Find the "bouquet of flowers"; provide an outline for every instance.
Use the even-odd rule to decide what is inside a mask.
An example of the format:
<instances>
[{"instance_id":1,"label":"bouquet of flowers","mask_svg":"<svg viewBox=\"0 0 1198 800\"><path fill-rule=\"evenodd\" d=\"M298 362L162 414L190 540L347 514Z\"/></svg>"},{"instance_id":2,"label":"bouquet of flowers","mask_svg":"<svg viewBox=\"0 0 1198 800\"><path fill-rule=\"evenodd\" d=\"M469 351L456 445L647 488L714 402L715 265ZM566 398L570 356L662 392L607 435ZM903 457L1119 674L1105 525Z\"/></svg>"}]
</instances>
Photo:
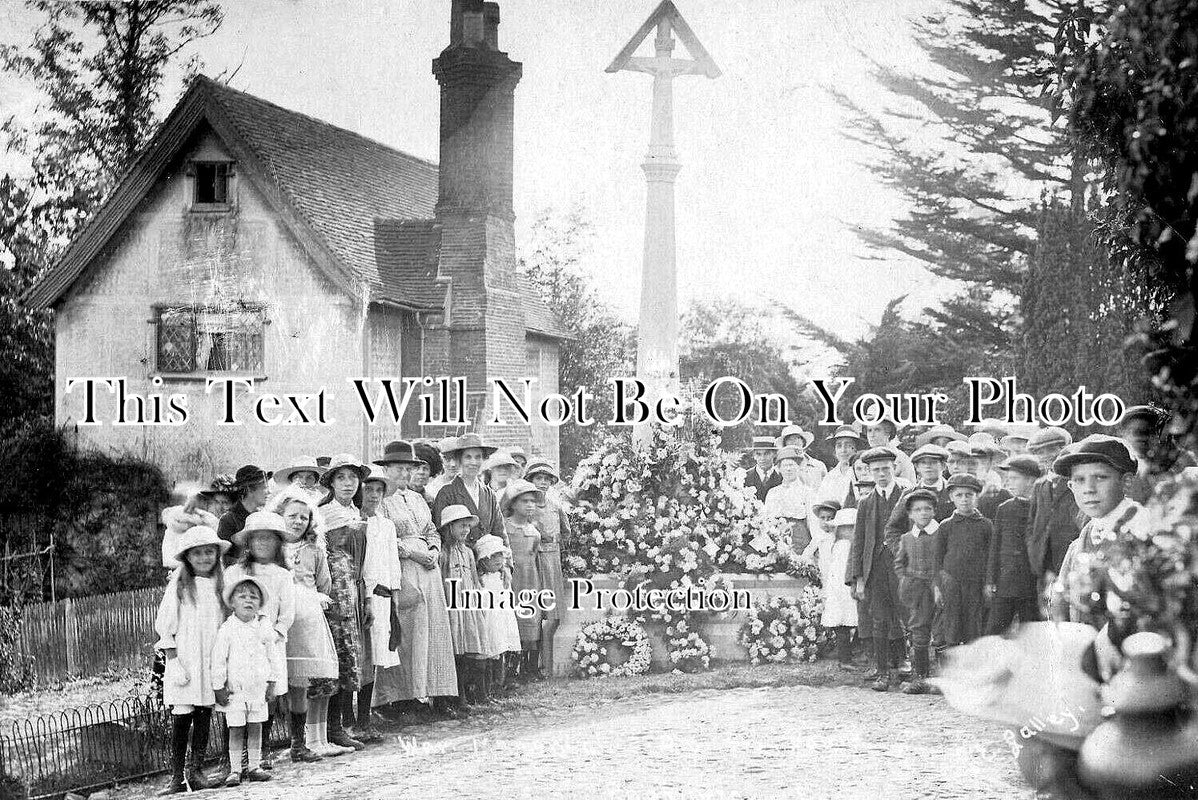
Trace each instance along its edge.
<instances>
[{"instance_id":1,"label":"bouquet of flowers","mask_svg":"<svg viewBox=\"0 0 1198 800\"><path fill-rule=\"evenodd\" d=\"M581 674L588 677L605 676L626 676L642 674L649 670L651 659L651 645L644 627L634 620L616 617L609 617L588 625L581 631L572 652L572 658ZM613 662L612 658L617 651L627 651L628 659Z\"/></svg>"},{"instance_id":2,"label":"bouquet of flowers","mask_svg":"<svg viewBox=\"0 0 1198 800\"><path fill-rule=\"evenodd\" d=\"M755 665L763 663L810 662L816 659L818 648L824 637L819 621L822 611L822 600L818 591L808 586L798 598L775 597L755 603L738 635L738 642L748 650L750 662Z\"/></svg>"}]
</instances>

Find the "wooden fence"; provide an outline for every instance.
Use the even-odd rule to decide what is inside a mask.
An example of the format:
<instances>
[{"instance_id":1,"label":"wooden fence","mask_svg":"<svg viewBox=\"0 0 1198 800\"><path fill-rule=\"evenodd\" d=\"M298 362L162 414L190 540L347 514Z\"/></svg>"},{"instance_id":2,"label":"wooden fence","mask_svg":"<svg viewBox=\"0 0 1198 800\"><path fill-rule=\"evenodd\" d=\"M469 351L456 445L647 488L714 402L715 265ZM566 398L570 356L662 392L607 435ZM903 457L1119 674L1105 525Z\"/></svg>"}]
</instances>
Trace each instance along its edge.
<instances>
[{"instance_id":1,"label":"wooden fence","mask_svg":"<svg viewBox=\"0 0 1198 800\"><path fill-rule=\"evenodd\" d=\"M24 653L32 658L34 670L40 682L100 674L109 669L149 667L153 659L153 644L156 639L153 626L163 588L150 588L44 603L31 604L25 607L18 643Z\"/></svg>"}]
</instances>

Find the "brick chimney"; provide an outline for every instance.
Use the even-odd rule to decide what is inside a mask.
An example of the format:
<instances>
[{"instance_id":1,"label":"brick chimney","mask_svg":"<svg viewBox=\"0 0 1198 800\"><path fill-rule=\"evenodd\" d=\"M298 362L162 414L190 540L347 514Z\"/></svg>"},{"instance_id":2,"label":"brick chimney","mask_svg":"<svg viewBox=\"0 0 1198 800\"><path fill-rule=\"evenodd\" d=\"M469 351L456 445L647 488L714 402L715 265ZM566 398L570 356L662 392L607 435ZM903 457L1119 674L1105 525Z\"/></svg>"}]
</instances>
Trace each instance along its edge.
<instances>
[{"instance_id":1,"label":"brick chimney","mask_svg":"<svg viewBox=\"0 0 1198 800\"><path fill-rule=\"evenodd\" d=\"M488 380L523 378L527 369L524 315L516 264L512 208L514 92L523 68L498 49L499 4L480 0L452 0L449 46L431 64L441 90L439 193L435 216L441 228L439 276L450 280L449 301L444 328L435 333L448 338L442 345L448 356L445 368L450 375L466 376L472 390L489 389ZM529 428L519 423L489 429L486 434L501 445L529 445Z\"/></svg>"}]
</instances>

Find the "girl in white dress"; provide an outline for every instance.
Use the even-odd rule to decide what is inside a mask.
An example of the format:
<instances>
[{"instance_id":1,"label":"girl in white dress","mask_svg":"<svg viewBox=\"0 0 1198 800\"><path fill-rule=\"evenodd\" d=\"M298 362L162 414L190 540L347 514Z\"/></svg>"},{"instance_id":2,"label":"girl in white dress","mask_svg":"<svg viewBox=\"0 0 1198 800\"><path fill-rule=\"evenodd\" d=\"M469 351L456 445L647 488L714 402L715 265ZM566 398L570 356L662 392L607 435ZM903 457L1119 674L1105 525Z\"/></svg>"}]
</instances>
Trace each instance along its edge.
<instances>
[{"instance_id":1,"label":"girl in white dress","mask_svg":"<svg viewBox=\"0 0 1198 800\"><path fill-rule=\"evenodd\" d=\"M778 451L777 466L783 483L770 489L765 499L765 513L772 517L783 517L791 523L792 548L798 553L802 553L810 542L812 537L808 523L808 516L811 497L811 493L807 486L802 482L800 464L803 454L794 447L785 447Z\"/></svg>"},{"instance_id":2,"label":"girl in white dress","mask_svg":"<svg viewBox=\"0 0 1198 800\"><path fill-rule=\"evenodd\" d=\"M211 655L217 632L224 618L224 607L221 600L223 585L219 559L231 544L221 541L213 527L195 526L181 535L174 551L169 554L180 566L171 576L158 610L154 628L159 638L157 646L166 656L163 687L164 703L172 710L172 776L164 794L209 788L200 770L208 743L210 722L215 699L210 672ZM190 732L191 758L187 758Z\"/></svg>"},{"instance_id":3,"label":"girl in white dress","mask_svg":"<svg viewBox=\"0 0 1198 800\"><path fill-rule=\"evenodd\" d=\"M519 654L522 650L517 618L508 598L510 586L505 584L505 563L510 551L498 537L489 534L480 538L475 545L478 573L484 596L483 602L485 622L488 632L488 651L483 655L487 662L484 677L484 691L487 696L493 695L505 683L504 660L506 653ZM502 598L507 606L500 608Z\"/></svg>"}]
</instances>

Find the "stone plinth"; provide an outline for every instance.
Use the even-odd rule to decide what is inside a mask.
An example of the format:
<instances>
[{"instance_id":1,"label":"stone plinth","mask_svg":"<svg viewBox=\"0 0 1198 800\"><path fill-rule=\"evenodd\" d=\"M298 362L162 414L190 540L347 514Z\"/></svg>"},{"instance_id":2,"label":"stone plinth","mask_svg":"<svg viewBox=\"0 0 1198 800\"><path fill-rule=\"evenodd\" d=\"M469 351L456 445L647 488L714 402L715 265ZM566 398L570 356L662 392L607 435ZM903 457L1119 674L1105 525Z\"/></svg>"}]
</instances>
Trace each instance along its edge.
<instances>
[{"instance_id":1,"label":"stone plinth","mask_svg":"<svg viewBox=\"0 0 1198 800\"><path fill-rule=\"evenodd\" d=\"M571 655L581 629L590 623L602 619L606 612L597 608L599 590L616 590L619 586L618 580L612 576L600 574L590 578L597 593L589 595L580 594L580 608L570 609L572 597L567 597L562 621L554 637L555 676L574 675L574 666ZM712 657L724 660L747 660L747 653L737 641L737 635L747 616L746 610L707 614L697 630L712 647ZM760 600L776 596L797 597L807 585L807 581L787 575L729 574L734 590L746 590L749 595L750 606ZM671 667L665 645L664 624L654 623L646 626L653 646L652 669L668 671Z\"/></svg>"}]
</instances>

